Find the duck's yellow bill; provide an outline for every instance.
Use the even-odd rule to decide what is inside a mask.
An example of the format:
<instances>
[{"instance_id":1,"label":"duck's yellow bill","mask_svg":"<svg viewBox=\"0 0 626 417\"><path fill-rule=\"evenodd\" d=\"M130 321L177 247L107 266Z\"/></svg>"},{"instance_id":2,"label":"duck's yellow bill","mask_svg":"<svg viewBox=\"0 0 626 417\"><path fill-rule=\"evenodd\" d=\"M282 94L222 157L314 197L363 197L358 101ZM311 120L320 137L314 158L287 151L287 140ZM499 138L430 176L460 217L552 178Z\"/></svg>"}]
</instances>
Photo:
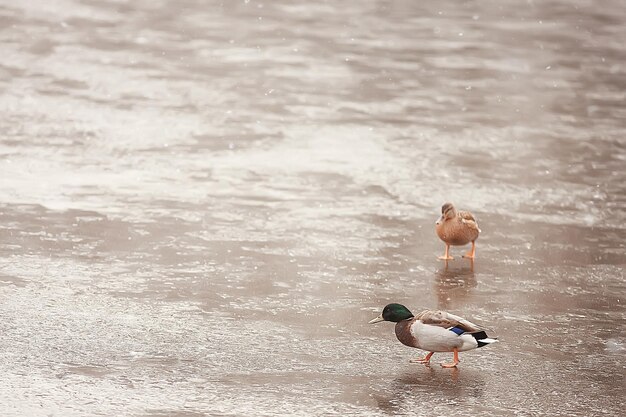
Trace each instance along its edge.
<instances>
[{"instance_id":1,"label":"duck's yellow bill","mask_svg":"<svg viewBox=\"0 0 626 417\"><path fill-rule=\"evenodd\" d=\"M382 315L379 315L379 316L369 321L369 324L372 324L377 323L385 320L383 319Z\"/></svg>"}]
</instances>

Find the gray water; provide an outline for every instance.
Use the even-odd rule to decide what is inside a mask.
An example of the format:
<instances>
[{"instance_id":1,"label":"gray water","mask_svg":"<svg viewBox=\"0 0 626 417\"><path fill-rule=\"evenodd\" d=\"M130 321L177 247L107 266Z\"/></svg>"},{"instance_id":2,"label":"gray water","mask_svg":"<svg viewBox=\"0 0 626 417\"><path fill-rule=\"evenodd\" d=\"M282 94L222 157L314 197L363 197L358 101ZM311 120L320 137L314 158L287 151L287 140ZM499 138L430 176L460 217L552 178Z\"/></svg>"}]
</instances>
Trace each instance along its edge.
<instances>
[{"instance_id":1,"label":"gray water","mask_svg":"<svg viewBox=\"0 0 626 417\"><path fill-rule=\"evenodd\" d=\"M0 17L0 414L4 416L218 416L354 415L461 416L617 416L625 405L626 193L626 7L622 1L344 1L340 2L246 1L1 0ZM451 355L436 354L431 368L407 362L419 353L397 342L390 323L367 325L388 302L401 302L414 311L439 307L488 326L501 342L464 354L456 371L437 366ZM476 214L482 231L474 264L459 257L466 248L453 248L455 259L446 265L435 258L445 250L433 227L445 200Z\"/></svg>"}]
</instances>

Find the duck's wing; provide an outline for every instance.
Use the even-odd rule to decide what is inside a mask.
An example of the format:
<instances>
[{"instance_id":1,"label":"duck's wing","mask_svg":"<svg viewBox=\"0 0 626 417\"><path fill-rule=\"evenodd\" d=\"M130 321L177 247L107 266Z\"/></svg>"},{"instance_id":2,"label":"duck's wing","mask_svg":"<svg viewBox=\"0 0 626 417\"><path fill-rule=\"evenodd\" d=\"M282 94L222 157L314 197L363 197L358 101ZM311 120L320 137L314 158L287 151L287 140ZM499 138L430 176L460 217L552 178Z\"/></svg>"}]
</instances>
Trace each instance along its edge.
<instances>
[{"instance_id":1,"label":"duck's wing","mask_svg":"<svg viewBox=\"0 0 626 417\"><path fill-rule=\"evenodd\" d=\"M460 211L459 210L458 215L462 223L468 227L477 231L480 232L476 218L470 212L466 211Z\"/></svg>"},{"instance_id":2,"label":"duck's wing","mask_svg":"<svg viewBox=\"0 0 626 417\"><path fill-rule=\"evenodd\" d=\"M480 326L475 324L463 318L444 311L432 310L425 310L417 315L416 318L425 324L444 328L448 329L453 328L458 328L466 332L477 332L484 329Z\"/></svg>"}]
</instances>

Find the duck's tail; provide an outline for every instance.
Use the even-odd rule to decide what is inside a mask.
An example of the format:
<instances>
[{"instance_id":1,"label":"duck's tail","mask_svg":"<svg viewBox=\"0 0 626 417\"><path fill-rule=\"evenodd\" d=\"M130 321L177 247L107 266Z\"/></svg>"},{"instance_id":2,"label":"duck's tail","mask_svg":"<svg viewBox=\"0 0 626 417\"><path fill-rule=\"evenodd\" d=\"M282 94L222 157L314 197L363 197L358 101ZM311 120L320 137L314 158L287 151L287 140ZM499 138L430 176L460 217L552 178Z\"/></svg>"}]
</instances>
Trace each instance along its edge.
<instances>
[{"instance_id":1,"label":"duck's tail","mask_svg":"<svg viewBox=\"0 0 626 417\"><path fill-rule=\"evenodd\" d=\"M494 343L498 341L497 338L493 338L489 337L488 336L485 331L478 331L480 332L471 333L471 337L472 335L476 340L478 344L478 348Z\"/></svg>"}]
</instances>

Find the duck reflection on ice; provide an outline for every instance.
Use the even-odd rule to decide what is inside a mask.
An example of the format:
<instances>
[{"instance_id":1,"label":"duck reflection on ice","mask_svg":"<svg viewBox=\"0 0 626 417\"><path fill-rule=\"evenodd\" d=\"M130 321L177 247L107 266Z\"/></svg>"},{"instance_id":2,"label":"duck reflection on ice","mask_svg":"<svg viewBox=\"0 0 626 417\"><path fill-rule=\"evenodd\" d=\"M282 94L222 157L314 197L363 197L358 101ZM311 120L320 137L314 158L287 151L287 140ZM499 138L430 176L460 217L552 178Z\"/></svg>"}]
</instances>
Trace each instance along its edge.
<instances>
[{"instance_id":1,"label":"duck reflection on ice","mask_svg":"<svg viewBox=\"0 0 626 417\"><path fill-rule=\"evenodd\" d=\"M465 263L460 267L449 267L449 262L446 261L444 267L436 272L436 276L434 286L435 292L437 296L437 307L443 310L450 309L453 301L463 299L467 297L471 289L476 287L477 283L474 271L474 263L471 259L469 266Z\"/></svg>"},{"instance_id":2,"label":"duck reflection on ice","mask_svg":"<svg viewBox=\"0 0 626 417\"><path fill-rule=\"evenodd\" d=\"M414 408L416 398L426 401L430 400L437 402L442 400L463 402L470 398L480 398L484 395L485 385L484 375L479 372L465 369L461 371L457 368L451 369L451 372L442 372L438 368L424 367L416 371L414 367L409 371L398 376L388 383L388 387L385 391L373 394L373 398L376 400L378 408L383 412L395 415L401 414Z\"/></svg>"}]
</instances>

